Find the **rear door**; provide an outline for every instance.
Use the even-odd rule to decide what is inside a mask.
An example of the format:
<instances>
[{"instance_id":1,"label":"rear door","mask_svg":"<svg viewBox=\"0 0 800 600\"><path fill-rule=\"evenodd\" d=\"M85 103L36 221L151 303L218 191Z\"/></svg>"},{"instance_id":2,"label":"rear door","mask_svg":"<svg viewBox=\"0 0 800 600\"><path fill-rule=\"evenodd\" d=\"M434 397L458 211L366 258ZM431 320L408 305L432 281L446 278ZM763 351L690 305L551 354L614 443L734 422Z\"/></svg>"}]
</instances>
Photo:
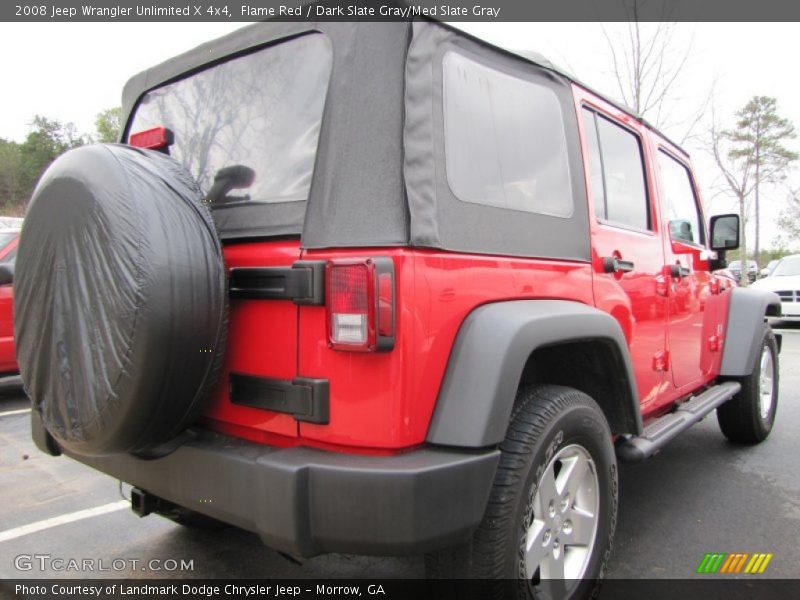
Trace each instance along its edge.
<instances>
[{"instance_id":1,"label":"rear door","mask_svg":"<svg viewBox=\"0 0 800 600\"><path fill-rule=\"evenodd\" d=\"M653 202L646 164L646 146L635 121L617 109L585 95L579 105L590 201L595 300L597 307L611 314L620 324L628 342L640 398L645 408L655 402L662 389L668 362L666 350L666 292L662 275L664 251L660 236L660 224Z\"/></svg>"}]
</instances>

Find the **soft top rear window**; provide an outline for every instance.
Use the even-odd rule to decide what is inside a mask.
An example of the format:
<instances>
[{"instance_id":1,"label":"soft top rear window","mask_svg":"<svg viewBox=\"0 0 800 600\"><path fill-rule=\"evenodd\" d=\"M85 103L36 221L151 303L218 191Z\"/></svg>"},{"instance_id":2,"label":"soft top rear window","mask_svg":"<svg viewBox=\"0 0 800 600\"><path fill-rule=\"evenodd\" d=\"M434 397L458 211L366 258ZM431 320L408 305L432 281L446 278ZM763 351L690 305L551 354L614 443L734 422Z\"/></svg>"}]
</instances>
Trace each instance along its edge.
<instances>
[{"instance_id":1,"label":"soft top rear window","mask_svg":"<svg viewBox=\"0 0 800 600\"><path fill-rule=\"evenodd\" d=\"M174 142L169 153L185 166L197 180L213 210L257 203L285 203L306 200L310 189L332 62L332 48L325 34L314 33L291 39L214 66L145 94L137 107L128 130L129 134L163 125L174 133Z\"/></svg>"}]
</instances>

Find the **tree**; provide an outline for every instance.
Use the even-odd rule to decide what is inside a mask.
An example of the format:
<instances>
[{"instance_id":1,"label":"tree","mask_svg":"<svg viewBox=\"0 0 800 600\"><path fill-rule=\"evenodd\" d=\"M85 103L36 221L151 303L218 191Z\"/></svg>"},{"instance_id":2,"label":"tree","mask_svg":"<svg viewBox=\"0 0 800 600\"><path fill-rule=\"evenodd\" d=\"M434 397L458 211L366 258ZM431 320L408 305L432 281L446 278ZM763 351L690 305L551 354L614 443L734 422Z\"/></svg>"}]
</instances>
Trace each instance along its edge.
<instances>
[{"instance_id":1,"label":"tree","mask_svg":"<svg viewBox=\"0 0 800 600\"><path fill-rule=\"evenodd\" d=\"M22 203L27 192L25 170L21 150L19 144L0 138L0 204L4 208Z\"/></svg>"},{"instance_id":2,"label":"tree","mask_svg":"<svg viewBox=\"0 0 800 600\"><path fill-rule=\"evenodd\" d=\"M731 146L730 132L719 128L716 118L712 118L712 124L709 134L709 149L722 176L723 182L723 191L733 195L738 202L740 216L742 221L740 241L740 253L743 267L740 273L740 283L743 287L748 285L746 232L749 212L748 199L753 188L753 171L751 163L736 156Z\"/></svg>"},{"instance_id":3,"label":"tree","mask_svg":"<svg viewBox=\"0 0 800 600\"><path fill-rule=\"evenodd\" d=\"M737 121L735 129L726 134L732 143L732 147L729 153L732 159L749 165L752 171L754 220L755 218L754 255L758 258L760 251L760 190L763 185L783 181L790 164L798 158L798 154L785 147L784 143L789 140L795 138L795 131L791 122L777 114L777 102L775 98L764 96L754 96L745 106L736 113Z\"/></svg>"},{"instance_id":4,"label":"tree","mask_svg":"<svg viewBox=\"0 0 800 600\"><path fill-rule=\"evenodd\" d=\"M41 174L53 160L65 151L85 144L88 140L85 136L78 134L75 126L71 123L63 124L59 121L36 115L31 125L31 129L20 148L25 166L26 180L30 192Z\"/></svg>"},{"instance_id":5,"label":"tree","mask_svg":"<svg viewBox=\"0 0 800 600\"><path fill-rule=\"evenodd\" d=\"M692 54L692 39L687 44L676 38L676 23L665 22L669 15L662 3L660 22L643 23L639 21L642 11L651 16L655 7L646 7L648 0L634 0L623 5L628 18L626 34L613 37L604 26L603 31L610 51L614 77L620 99L638 114L652 122L660 128L680 131L679 139L682 144L693 135L695 128L705 114L712 95L713 83L703 100L688 114L677 116L675 110L676 106L686 106L686 99L679 97L679 83Z\"/></svg>"},{"instance_id":6,"label":"tree","mask_svg":"<svg viewBox=\"0 0 800 600\"><path fill-rule=\"evenodd\" d=\"M93 139L98 143L114 143L119 141L121 129L121 107L109 108L98 113L95 120L96 133Z\"/></svg>"},{"instance_id":7,"label":"tree","mask_svg":"<svg viewBox=\"0 0 800 600\"><path fill-rule=\"evenodd\" d=\"M753 254L757 261L760 257L759 222L759 190L763 185L782 181L791 162L797 159L797 154L784 147L783 142L794 137L794 128L788 120L778 117L776 110L777 103L774 98L755 96L741 109L736 113L736 128L731 130L721 129L714 117L710 135L710 150L722 176L723 190L737 198L742 222L741 242L740 246L743 265L748 258L746 232L751 206L755 209L755 250ZM747 285L746 268L742 268L742 285Z\"/></svg>"},{"instance_id":8,"label":"tree","mask_svg":"<svg viewBox=\"0 0 800 600\"><path fill-rule=\"evenodd\" d=\"M41 174L57 156L68 150L84 144L88 141L87 136L80 135L72 123L64 123L38 115L33 120L24 142L18 143L0 138L0 204L5 212L18 213L23 210L34 189L36 183Z\"/></svg>"}]
</instances>

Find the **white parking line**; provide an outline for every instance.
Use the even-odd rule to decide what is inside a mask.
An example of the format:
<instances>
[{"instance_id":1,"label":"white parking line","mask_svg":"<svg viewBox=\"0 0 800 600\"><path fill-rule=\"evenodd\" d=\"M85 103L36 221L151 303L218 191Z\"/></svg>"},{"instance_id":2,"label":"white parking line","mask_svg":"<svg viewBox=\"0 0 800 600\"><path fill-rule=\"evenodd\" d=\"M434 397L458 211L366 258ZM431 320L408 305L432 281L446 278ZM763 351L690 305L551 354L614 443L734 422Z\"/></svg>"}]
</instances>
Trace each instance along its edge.
<instances>
[{"instance_id":1,"label":"white parking line","mask_svg":"<svg viewBox=\"0 0 800 600\"><path fill-rule=\"evenodd\" d=\"M0 532L0 542L11 540L30 534L61 525L112 512L126 508L130 508L130 502L126 500L121 500L107 504L43 520L4 531Z\"/></svg>"},{"instance_id":2,"label":"white parking line","mask_svg":"<svg viewBox=\"0 0 800 600\"><path fill-rule=\"evenodd\" d=\"M30 408L26 408L28 409L12 410L13 411L0 412L0 417L28 413L32 410Z\"/></svg>"}]
</instances>

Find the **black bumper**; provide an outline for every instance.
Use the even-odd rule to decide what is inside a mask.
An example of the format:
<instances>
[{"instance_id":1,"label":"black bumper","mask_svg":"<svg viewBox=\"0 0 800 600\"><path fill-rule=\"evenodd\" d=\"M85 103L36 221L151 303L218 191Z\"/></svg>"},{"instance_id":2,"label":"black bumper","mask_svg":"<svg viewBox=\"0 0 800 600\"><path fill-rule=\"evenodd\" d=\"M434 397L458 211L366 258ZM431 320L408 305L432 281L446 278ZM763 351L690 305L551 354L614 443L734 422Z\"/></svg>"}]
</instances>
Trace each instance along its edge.
<instances>
[{"instance_id":1,"label":"black bumper","mask_svg":"<svg viewBox=\"0 0 800 600\"><path fill-rule=\"evenodd\" d=\"M414 554L438 549L466 540L482 518L499 458L497 449L471 453L429 447L400 455L383 457L332 453L302 447L279 449L252 443L198 429L194 438L167 456L146 461L127 455L87 457L68 454L74 459L164 499L259 534L266 545L296 556L308 557L327 552L387 555ZM43 427L37 411L32 412L33 437L39 449L52 454L57 450Z\"/></svg>"}]
</instances>

